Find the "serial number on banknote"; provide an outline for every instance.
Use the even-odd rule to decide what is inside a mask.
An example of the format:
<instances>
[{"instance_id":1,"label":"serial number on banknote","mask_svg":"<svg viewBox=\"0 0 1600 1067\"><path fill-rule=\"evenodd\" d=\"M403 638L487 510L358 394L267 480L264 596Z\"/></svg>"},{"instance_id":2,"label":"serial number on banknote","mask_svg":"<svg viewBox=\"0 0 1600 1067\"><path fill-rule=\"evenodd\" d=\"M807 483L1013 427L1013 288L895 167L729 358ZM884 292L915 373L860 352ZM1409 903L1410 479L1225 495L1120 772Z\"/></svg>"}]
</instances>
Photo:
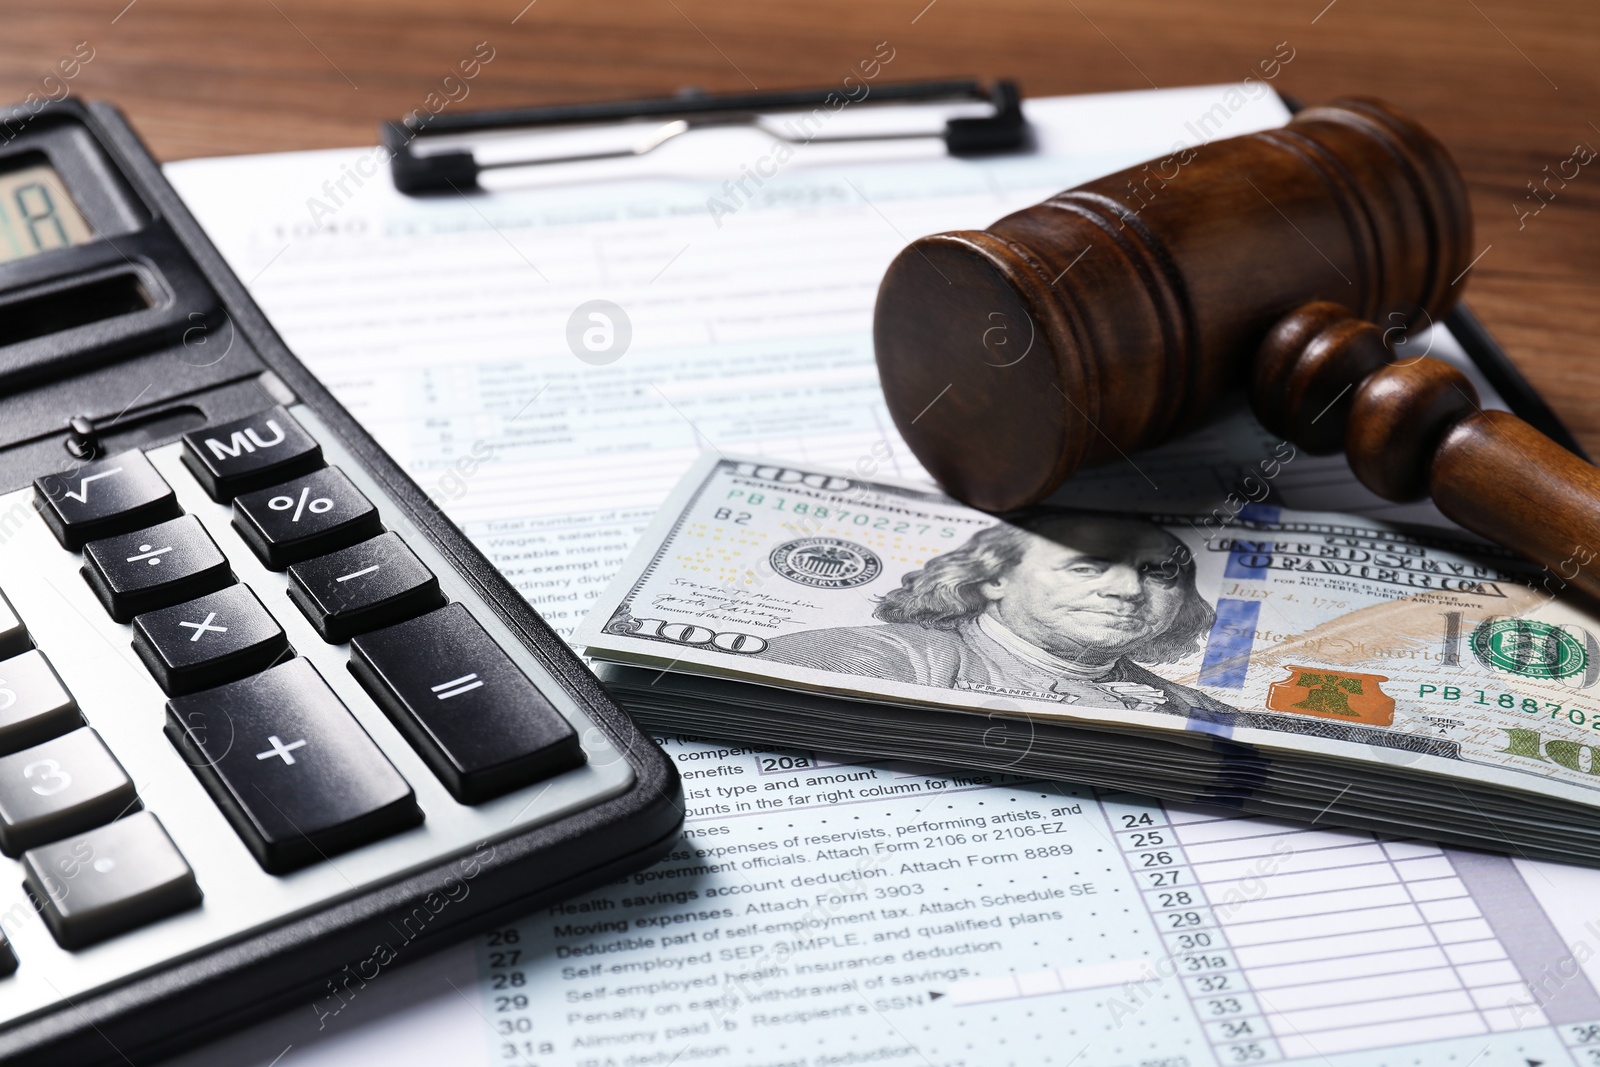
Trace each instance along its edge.
<instances>
[{"instance_id":1,"label":"serial number on banknote","mask_svg":"<svg viewBox=\"0 0 1600 1067\"><path fill-rule=\"evenodd\" d=\"M774 496L767 506L776 511L786 511L790 514L861 528L899 534L934 535L947 539L957 537L955 529L900 520L863 511L858 511L779 496ZM755 518L755 513L723 507L713 512L716 519L743 526L749 525ZM766 498L764 493L748 493L736 488L728 493L729 498L743 497L746 504L753 507L762 505Z\"/></svg>"},{"instance_id":2,"label":"serial number on banknote","mask_svg":"<svg viewBox=\"0 0 1600 1067\"><path fill-rule=\"evenodd\" d=\"M1418 699L1440 703L1468 703L1520 711L1529 715L1538 715L1548 708L1550 719L1563 719L1577 726L1588 725L1591 730L1600 731L1600 711L1527 697L1510 692L1499 692L1423 683L1418 688Z\"/></svg>"}]
</instances>

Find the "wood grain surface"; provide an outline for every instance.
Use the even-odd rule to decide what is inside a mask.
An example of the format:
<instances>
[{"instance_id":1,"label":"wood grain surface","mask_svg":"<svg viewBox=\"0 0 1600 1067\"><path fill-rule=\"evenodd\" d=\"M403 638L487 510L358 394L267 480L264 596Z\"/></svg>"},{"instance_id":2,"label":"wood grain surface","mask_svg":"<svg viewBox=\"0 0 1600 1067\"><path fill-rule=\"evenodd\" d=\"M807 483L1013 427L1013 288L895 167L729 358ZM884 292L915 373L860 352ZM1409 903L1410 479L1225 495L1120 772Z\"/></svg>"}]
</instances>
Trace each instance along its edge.
<instances>
[{"instance_id":1,"label":"wood grain surface","mask_svg":"<svg viewBox=\"0 0 1600 1067\"><path fill-rule=\"evenodd\" d=\"M1309 103L1358 92L1383 96L1420 120L1447 144L1467 177L1482 255L1466 299L1593 455L1600 451L1600 158L1535 202L1527 186L1557 172L1579 143L1600 149L1600 6L1589 0L1130 0L744 0L442 0L71 0L9 0L0 19L0 99L43 93L57 62L87 41L95 56L67 85L78 96L115 100L161 159L376 143L375 123L414 108L478 41L490 41L496 57L475 81L466 106L496 106L654 95L693 85L715 92L830 84L886 39L896 48L892 77L1012 76L1030 96L1239 80L1287 40L1295 55L1275 84Z\"/></svg>"}]
</instances>

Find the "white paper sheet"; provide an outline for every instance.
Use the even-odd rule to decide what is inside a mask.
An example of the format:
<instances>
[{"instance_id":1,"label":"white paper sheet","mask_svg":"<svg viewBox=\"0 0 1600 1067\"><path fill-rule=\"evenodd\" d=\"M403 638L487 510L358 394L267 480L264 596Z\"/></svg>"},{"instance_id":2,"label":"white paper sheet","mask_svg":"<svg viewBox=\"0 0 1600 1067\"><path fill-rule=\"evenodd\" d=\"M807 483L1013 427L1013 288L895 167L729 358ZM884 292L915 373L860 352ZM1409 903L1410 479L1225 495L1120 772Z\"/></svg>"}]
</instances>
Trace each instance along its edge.
<instances>
[{"instance_id":1,"label":"white paper sheet","mask_svg":"<svg viewBox=\"0 0 1600 1067\"><path fill-rule=\"evenodd\" d=\"M348 979L300 1009L182 1059L185 1064L824 1065L862 1064L1197 1065L1308 1059L1333 1064L1600 1063L1600 1000L1589 960L1600 940L1596 873L1192 811L989 775L929 777L907 767L834 765L817 753L766 753L669 738L690 804L683 844L661 865L416 965ZM1275 125L1286 117L1275 96L1215 88L1029 101L1040 149L1035 155L958 162L931 144L807 148L777 165L770 140L723 130L680 141L641 161L496 177L493 195L413 200L394 194L370 149L199 161L169 165L168 174L288 342L561 632L569 633L679 474L705 446L848 465L878 455L898 477L922 476L885 416L870 355L869 319L878 276L908 238L985 223L1064 187L1195 140ZM1242 412L1193 439L1075 481L1074 498L1210 509L1271 444ZM1292 464L1277 486L1284 503L1396 514L1359 488L1336 458ZM610 364L581 360L567 340L573 310L593 299L620 305L632 328L628 350ZM1448 335L1434 335L1435 352L1461 359Z\"/></svg>"}]
</instances>

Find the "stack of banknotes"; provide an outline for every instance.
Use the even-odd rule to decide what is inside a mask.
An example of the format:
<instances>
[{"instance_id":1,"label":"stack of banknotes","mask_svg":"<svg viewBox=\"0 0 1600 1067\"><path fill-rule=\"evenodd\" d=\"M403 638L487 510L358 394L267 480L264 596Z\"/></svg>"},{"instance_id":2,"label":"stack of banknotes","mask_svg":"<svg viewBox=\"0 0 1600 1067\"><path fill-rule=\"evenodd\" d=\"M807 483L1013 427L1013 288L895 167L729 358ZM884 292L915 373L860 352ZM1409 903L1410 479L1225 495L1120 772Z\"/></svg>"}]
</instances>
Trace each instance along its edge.
<instances>
[{"instance_id":1,"label":"stack of banknotes","mask_svg":"<svg viewBox=\"0 0 1600 1067\"><path fill-rule=\"evenodd\" d=\"M968 508L928 488L755 459L707 455L687 475L577 635L611 691L650 727L707 738L1056 779L1326 825L1359 828L1543 858L1600 862L1600 618L1566 589L1562 574L1448 535L1350 517L1253 505L1230 515L1150 515L1051 507L1002 518ZM1567 578L1593 556L1575 544Z\"/></svg>"}]
</instances>

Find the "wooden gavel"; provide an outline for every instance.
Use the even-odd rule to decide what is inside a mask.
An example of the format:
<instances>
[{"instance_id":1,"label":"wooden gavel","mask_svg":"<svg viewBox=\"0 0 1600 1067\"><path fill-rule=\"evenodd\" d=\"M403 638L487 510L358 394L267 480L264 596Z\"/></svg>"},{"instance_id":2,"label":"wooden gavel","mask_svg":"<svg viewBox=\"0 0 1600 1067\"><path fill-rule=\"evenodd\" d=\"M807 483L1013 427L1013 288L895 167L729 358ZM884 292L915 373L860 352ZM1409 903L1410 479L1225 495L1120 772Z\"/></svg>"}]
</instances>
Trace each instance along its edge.
<instances>
[{"instance_id":1,"label":"wooden gavel","mask_svg":"<svg viewBox=\"0 0 1600 1067\"><path fill-rule=\"evenodd\" d=\"M1077 470L1164 441L1202 419L1229 385L1248 375L1253 409L1266 427L1314 454L1345 450L1355 475L1377 494L1397 502L1431 495L1441 511L1462 526L1541 563L1587 593L1600 598L1600 472L1508 412L1482 410L1470 381L1448 364L1425 356L1395 362L1376 323L1415 325L1441 320L1459 297L1472 250L1472 222L1463 180L1443 146L1417 123L1377 100L1349 99L1301 111L1286 126L1190 148L1069 190L979 230L919 238L893 261L880 286L873 329L880 377L893 420L919 461L953 496L985 510L1004 511L1042 501Z\"/></svg>"}]
</instances>

